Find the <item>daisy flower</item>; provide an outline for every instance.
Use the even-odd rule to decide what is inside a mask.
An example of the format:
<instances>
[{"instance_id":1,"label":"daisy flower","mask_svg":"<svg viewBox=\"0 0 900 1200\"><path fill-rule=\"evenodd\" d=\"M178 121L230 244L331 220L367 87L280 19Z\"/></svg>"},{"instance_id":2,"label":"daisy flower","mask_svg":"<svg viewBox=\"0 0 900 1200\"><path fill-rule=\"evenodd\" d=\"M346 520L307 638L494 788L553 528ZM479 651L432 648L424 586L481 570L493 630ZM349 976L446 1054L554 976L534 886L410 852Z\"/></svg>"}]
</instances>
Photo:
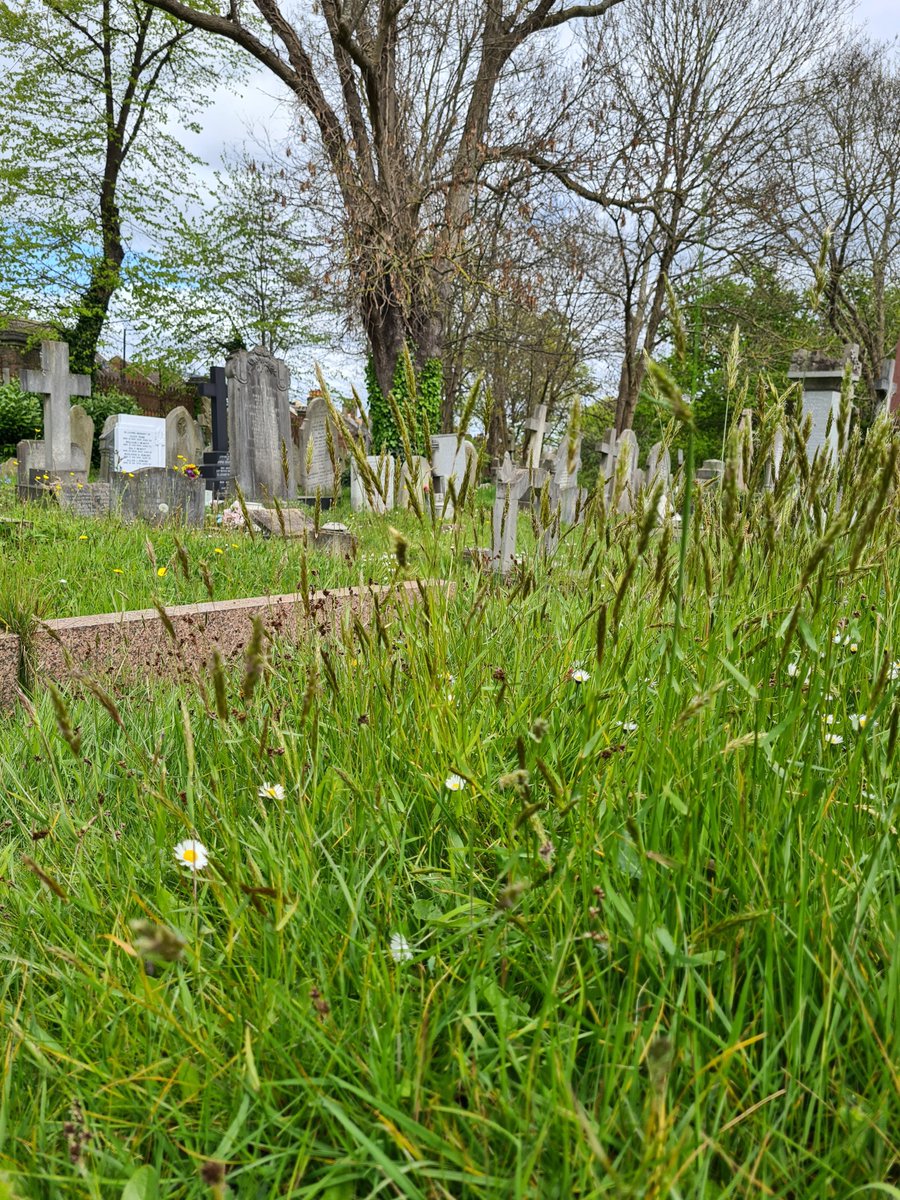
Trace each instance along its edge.
<instances>
[{"instance_id":1,"label":"daisy flower","mask_svg":"<svg viewBox=\"0 0 900 1200\"><path fill-rule=\"evenodd\" d=\"M845 742L843 736L839 734L828 732L825 736L825 743L831 745L841 745Z\"/></svg>"},{"instance_id":2,"label":"daisy flower","mask_svg":"<svg viewBox=\"0 0 900 1200\"><path fill-rule=\"evenodd\" d=\"M193 839L188 839L177 844L174 849L176 860L182 865L193 871L202 870L208 863L208 852L206 848L200 841Z\"/></svg>"},{"instance_id":3,"label":"daisy flower","mask_svg":"<svg viewBox=\"0 0 900 1200\"><path fill-rule=\"evenodd\" d=\"M283 800L285 796L285 790L283 785L266 783L258 789L258 796L262 799L268 799Z\"/></svg>"},{"instance_id":4,"label":"daisy flower","mask_svg":"<svg viewBox=\"0 0 900 1200\"><path fill-rule=\"evenodd\" d=\"M461 791L466 785L465 779L456 773L452 773L445 779L445 786L449 791L456 792Z\"/></svg>"},{"instance_id":5,"label":"daisy flower","mask_svg":"<svg viewBox=\"0 0 900 1200\"><path fill-rule=\"evenodd\" d=\"M590 678L590 673L583 668L577 668L570 671L569 675L572 680L573 681L579 684L587 682Z\"/></svg>"},{"instance_id":6,"label":"daisy flower","mask_svg":"<svg viewBox=\"0 0 900 1200\"><path fill-rule=\"evenodd\" d=\"M390 955L395 963L400 963L410 961L413 956L413 952L406 938L401 933L395 933L391 935L390 944Z\"/></svg>"}]
</instances>

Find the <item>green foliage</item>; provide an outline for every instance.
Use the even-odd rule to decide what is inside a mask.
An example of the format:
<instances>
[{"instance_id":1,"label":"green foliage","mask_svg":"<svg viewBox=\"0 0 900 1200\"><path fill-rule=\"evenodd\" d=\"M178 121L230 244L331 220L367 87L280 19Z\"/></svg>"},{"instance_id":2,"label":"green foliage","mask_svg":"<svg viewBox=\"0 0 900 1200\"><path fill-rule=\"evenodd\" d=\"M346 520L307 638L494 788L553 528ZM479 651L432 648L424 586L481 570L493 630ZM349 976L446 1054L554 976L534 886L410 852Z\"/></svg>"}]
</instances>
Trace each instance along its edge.
<instances>
[{"instance_id":1,"label":"green foliage","mask_svg":"<svg viewBox=\"0 0 900 1200\"><path fill-rule=\"evenodd\" d=\"M42 429L43 413L41 401L36 395L23 391L17 379L13 379L8 383L0 385L0 458L14 456L18 441L25 439L40 438Z\"/></svg>"},{"instance_id":2,"label":"green foliage","mask_svg":"<svg viewBox=\"0 0 900 1200\"><path fill-rule=\"evenodd\" d=\"M806 295L783 282L772 269L756 266L747 277L724 275L707 279L692 279L679 289L677 298L686 331L686 354L673 353L662 360L686 395L693 398L696 428L695 451L698 463L705 458L722 458L724 432L738 408L755 407L761 384L764 398L772 394L764 379L780 391L788 386L787 372L793 350L803 346L821 345L821 334ZM636 406L633 427L644 452L660 437L668 418L644 393ZM729 395L726 366L735 326L740 330L739 351L744 387ZM680 430L674 445L684 449L686 433Z\"/></svg>"},{"instance_id":3,"label":"green foliage","mask_svg":"<svg viewBox=\"0 0 900 1200\"><path fill-rule=\"evenodd\" d=\"M419 453L430 457L430 449L426 433L435 434L440 431L443 390L443 364L439 358L431 358L425 362L418 377L417 420L417 431L419 439Z\"/></svg>"},{"instance_id":4,"label":"green foliage","mask_svg":"<svg viewBox=\"0 0 900 1200\"><path fill-rule=\"evenodd\" d=\"M405 421L410 415L415 423L408 431L413 452L427 456L430 452L425 430L433 434L438 432L440 427L443 386L443 367L440 359L434 358L427 360L416 376L414 383L415 396L411 397L403 353L395 366L392 392L397 405ZM403 439L398 429L390 403L384 396L378 383L371 354L366 365L366 382L373 453L380 454L383 448L396 455L403 454Z\"/></svg>"},{"instance_id":5,"label":"green foliage","mask_svg":"<svg viewBox=\"0 0 900 1200\"><path fill-rule=\"evenodd\" d=\"M399 453L402 447L400 435L395 423L389 404L379 385L372 356L367 359L365 374L370 428L372 435L372 452L379 455L384 449L389 453Z\"/></svg>"},{"instance_id":6,"label":"green foliage","mask_svg":"<svg viewBox=\"0 0 900 1200\"><path fill-rule=\"evenodd\" d=\"M94 428L91 461L94 466L100 466L100 451L99 440L104 423L109 416L118 413L139 415L142 411L133 398L115 389L97 392L87 398L83 398L80 402L94 422Z\"/></svg>"}]
</instances>

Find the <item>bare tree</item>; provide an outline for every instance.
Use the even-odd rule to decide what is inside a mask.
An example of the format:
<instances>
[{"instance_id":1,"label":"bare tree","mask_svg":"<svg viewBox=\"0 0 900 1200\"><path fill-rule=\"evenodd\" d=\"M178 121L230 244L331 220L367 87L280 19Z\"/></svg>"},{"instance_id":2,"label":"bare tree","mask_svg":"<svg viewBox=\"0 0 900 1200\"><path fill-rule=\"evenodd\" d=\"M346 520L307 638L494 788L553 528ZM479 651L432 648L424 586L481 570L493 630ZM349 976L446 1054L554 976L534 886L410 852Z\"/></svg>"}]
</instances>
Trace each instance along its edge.
<instances>
[{"instance_id":1,"label":"bare tree","mask_svg":"<svg viewBox=\"0 0 900 1200\"><path fill-rule=\"evenodd\" d=\"M536 56L523 53L526 46L576 20L597 19L622 0L567 4L558 0L531 0L530 4L487 0L325 0L312 12L288 14L275 0L253 0L258 17L243 19L239 3L196 7L181 0L147 0L188 24L230 40L270 70L293 94L312 121L340 199L349 273L356 286L356 301L382 390L390 389L396 360L405 341L413 345L419 363L443 355L446 317L457 272L466 255L466 238L472 204L486 156L486 143L494 100L505 81L521 85L537 70Z\"/></svg>"},{"instance_id":2,"label":"bare tree","mask_svg":"<svg viewBox=\"0 0 900 1200\"><path fill-rule=\"evenodd\" d=\"M647 0L612 13L601 37L592 37L572 87L581 89L582 118L575 141L536 152L523 148L526 159L562 182L597 223L598 236L616 253L617 274L597 281L619 302L622 335L616 423L620 430L630 425L643 380L645 355L655 349L666 310L669 278L692 268L702 247L708 256L731 254L740 236L736 219L758 182L763 157L794 122L797 91L841 5L839 0Z\"/></svg>"},{"instance_id":3,"label":"bare tree","mask_svg":"<svg viewBox=\"0 0 900 1200\"><path fill-rule=\"evenodd\" d=\"M842 341L859 343L863 382L869 395L869 417L876 401L876 386L891 335L900 331L892 328L888 301L891 289L900 287L900 65L896 49L859 42L841 47L806 89L803 121L777 146L772 157L770 187L760 214L776 235L781 250L810 274L820 271L821 311L828 329Z\"/></svg>"}]
</instances>

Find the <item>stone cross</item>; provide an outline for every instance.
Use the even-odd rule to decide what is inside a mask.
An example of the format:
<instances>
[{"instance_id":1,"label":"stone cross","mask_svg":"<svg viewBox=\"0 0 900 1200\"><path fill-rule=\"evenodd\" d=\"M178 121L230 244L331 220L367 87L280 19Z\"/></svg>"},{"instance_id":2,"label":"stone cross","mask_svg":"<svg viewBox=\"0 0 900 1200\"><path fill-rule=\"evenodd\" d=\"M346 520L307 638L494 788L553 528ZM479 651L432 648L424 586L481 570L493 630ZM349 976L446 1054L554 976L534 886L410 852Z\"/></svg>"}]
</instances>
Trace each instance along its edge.
<instances>
[{"instance_id":1,"label":"stone cross","mask_svg":"<svg viewBox=\"0 0 900 1200\"><path fill-rule=\"evenodd\" d=\"M515 556L519 503L529 486L529 471L515 468L507 452L497 477L496 494L492 515L492 546L491 559L494 569L505 575L511 569Z\"/></svg>"},{"instance_id":2,"label":"stone cross","mask_svg":"<svg viewBox=\"0 0 900 1200\"><path fill-rule=\"evenodd\" d=\"M536 469L540 466L541 454L545 429L547 410L546 405L537 405L530 416L525 422L526 440L524 464L527 468Z\"/></svg>"},{"instance_id":3,"label":"stone cross","mask_svg":"<svg viewBox=\"0 0 900 1200\"><path fill-rule=\"evenodd\" d=\"M63 342L46 340L41 342L41 370L26 370L21 373L21 384L25 390L42 396L44 408L45 469L50 472L59 472L70 468L72 459L70 396L88 397L91 393L91 381L88 375L72 375L69 370L69 346Z\"/></svg>"}]
</instances>

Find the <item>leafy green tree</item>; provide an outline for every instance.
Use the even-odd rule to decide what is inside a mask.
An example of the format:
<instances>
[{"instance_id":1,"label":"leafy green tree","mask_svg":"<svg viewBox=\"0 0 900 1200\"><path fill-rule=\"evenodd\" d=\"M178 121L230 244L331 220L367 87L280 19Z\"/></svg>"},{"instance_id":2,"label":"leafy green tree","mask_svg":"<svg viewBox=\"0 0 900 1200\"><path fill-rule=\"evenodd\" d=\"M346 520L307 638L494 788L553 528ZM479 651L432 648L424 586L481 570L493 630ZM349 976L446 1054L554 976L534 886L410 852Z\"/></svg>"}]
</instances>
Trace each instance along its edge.
<instances>
[{"instance_id":1,"label":"leafy green tree","mask_svg":"<svg viewBox=\"0 0 900 1200\"><path fill-rule=\"evenodd\" d=\"M149 239L166 224L173 196L189 191L187 169L192 159L172 130L177 115L187 125L204 100L204 81L223 76L223 63L214 63L207 44L196 32L137 0L7 0L0 4L0 37L5 69L0 98L0 308L12 313L30 311L55 324L68 342L74 371L93 372L96 349L116 289L140 278L144 257L128 252L128 239L136 229Z\"/></svg>"},{"instance_id":2,"label":"leafy green tree","mask_svg":"<svg viewBox=\"0 0 900 1200\"><path fill-rule=\"evenodd\" d=\"M38 397L22 390L18 380L14 378L7 383L0 385L0 457L8 457L15 454L17 444L20 440L40 437L43 423L42 405Z\"/></svg>"},{"instance_id":3,"label":"leafy green tree","mask_svg":"<svg viewBox=\"0 0 900 1200\"><path fill-rule=\"evenodd\" d=\"M217 172L212 204L201 211L178 215L154 263L156 272L135 289L136 320L146 346L163 348L168 356L194 360L200 347L212 356L262 343L270 352L289 358L291 351L325 339L313 326L324 314L315 301L309 263L313 247L288 199L283 170L258 162L245 152L225 161L223 170Z\"/></svg>"},{"instance_id":4,"label":"leafy green tree","mask_svg":"<svg viewBox=\"0 0 900 1200\"><path fill-rule=\"evenodd\" d=\"M695 448L698 459L721 457L725 430L734 413L728 408L735 403L726 386L726 366L735 327L739 329L741 381L746 380L748 405L754 407L761 385L770 380L780 391L788 385L787 372L794 349L820 344L821 336L807 296L784 282L767 266L753 265L747 275L724 274L705 279L696 277L678 289L676 296L685 330L685 353L670 352L663 361L694 405L697 433ZM637 406L633 426L643 449L659 438L667 418L650 399L643 395ZM675 445L683 445L684 433ZM664 331L671 337L671 324Z\"/></svg>"}]
</instances>

